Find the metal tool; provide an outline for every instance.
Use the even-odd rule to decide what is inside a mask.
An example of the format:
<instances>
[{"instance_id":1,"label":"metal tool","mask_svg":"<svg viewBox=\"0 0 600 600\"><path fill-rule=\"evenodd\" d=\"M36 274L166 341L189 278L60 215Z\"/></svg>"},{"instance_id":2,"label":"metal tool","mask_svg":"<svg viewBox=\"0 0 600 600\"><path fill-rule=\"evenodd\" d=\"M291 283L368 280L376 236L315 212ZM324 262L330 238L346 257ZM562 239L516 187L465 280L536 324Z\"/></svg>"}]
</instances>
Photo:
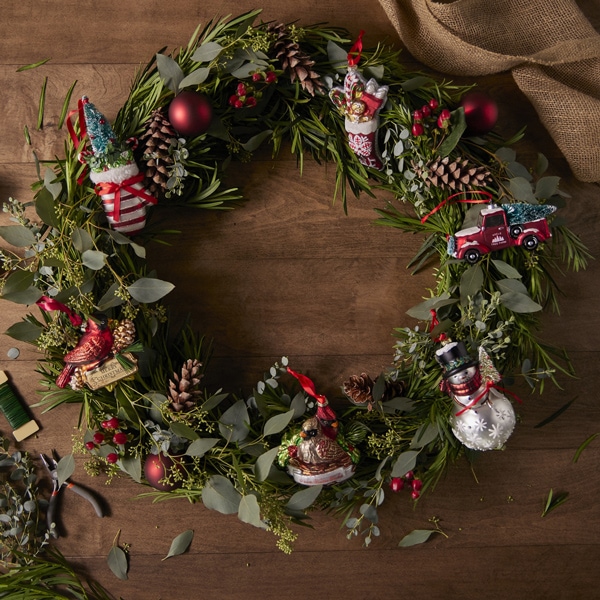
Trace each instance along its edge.
<instances>
[{"instance_id":1,"label":"metal tool","mask_svg":"<svg viewBox=\"0 0 600 600\"><path fill-rule=\"evenodd\" d=\"M41 459L51 475L53 484L53 488L47 511L46 517L48 529L52 537L58 538L58 532L56 527L51 527L53 523L56 523L55 518L55 513L59 495L63 487L69 489L85 499L92 505L98 517L104 517L104 512L103 507L96 497L91 492L77 484L67 480L59 486L57 468L58 464L56 459L58 458L55 451L53 449L53 458L50 458L43 454L40 454Z\"/></svg>"}]
</instances>

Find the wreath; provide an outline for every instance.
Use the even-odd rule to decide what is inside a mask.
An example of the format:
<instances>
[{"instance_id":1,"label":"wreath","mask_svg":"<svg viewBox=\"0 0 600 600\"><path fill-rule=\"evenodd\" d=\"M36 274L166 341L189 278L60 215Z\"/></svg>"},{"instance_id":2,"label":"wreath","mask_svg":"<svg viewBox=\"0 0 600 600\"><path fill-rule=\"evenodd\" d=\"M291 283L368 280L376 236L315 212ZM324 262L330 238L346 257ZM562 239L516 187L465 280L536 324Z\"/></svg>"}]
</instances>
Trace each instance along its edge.
<instances>
[{"instance_id":1,"label":"wreath","mask_svg":"<svg viewBox=\"0 0 600 600\"><path fill-rule=\"evenodd\" d=\"M0 235L20 252L3 251L2 298L42 308L8 329L13 338L35 344L45 355L37 367L45 385L40 405L48 411L64 403L79 403L81 436L73 450L88 453L88 473L125 474L150 487L155 499L186 498L276 534L278 547L289 553L296 535L292 525L306 521L310 508L331 509L343 517L349 537L361 535L367 545L379 534L377 510L387 495L405 488L414 502L437 482L447 465L460 455L504 447L515 425L515 394L507 389L516 376L538 389L573 370L564 352L540 342L536 335L542 309L558 307L555 270L585 268L589 252L565 224L565 197L542 154L531 169L520 164L512 147L523 132L506 141L492 131L496 118L493 100L468 88L405 70L399 52L381 44L372 49L363 48L362 39L336 28L255 22L260 10L229 19L215 20L196 32L187 46L170 55L160 51L135 77L128 97L111 125L90 98L82 97L70 113L72 87L65 100L61 122L68 126L64 158L39 162L34 201L37 218L29 220L24 204L12 199L4 207L16 224L1 228ZM351 375L343 384L341 398L331 402L319 392L318 373L309 378L285 358L271 366L246 398L203 385L211 347L188 323L172 333L164 298L174 286L157 278L145 259L145 246L163 235L152 224L152 207L155 203L213 209L234 208L242 194L223 185L224 172L234 160L248 161L259 147L269 145L276 156L287 142L301 169L305 155L336 166L336 195L347 209L347 189L355 196L387 189L395 198L377 212L376 223L420 235L423 242L410 265L415 270L436 263L434 284L408 313L419 325L398 327L390 366L384 373ZM59 461L59 482L72 474L73 460Z\"/></svg>"}]
</instances>

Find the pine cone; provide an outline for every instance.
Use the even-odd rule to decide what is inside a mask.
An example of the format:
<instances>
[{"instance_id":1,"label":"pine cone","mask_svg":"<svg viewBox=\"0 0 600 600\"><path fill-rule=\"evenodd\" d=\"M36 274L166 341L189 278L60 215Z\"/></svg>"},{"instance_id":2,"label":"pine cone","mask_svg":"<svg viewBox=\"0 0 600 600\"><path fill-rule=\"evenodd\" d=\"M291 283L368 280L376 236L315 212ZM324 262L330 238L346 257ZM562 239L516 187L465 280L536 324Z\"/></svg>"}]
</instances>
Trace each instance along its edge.
<instances>
[{"instance_id":1,"label":"pine cone","mask_svg":"<svg viewBox=\"0 0 600 600\"><path fill-rule=\"evenodd\" d=\"M360 405L368 404L369 409L374 401L372 393L372 389L374 384L371 378L366 373L362 373L360 376L356 375L351 376L348 380L344 382L342 388L344 393L353 404Z\"/></svg>"},{"instance_id":2,"label":"pine cone","mask_svg":"<svg viewBox=\"0 0 600 600\"><path fill-rule=\"evenodd\" d=\"M484 186L491 181L490 172L482 166L476 166L469 163L468 159L457 158L453 161L447 156L441 159L432 159L423 166L413 165L414 170L425 182L428 187L438 187L458 192L471 188Z\"/></svg>"},{"instance_id":3,"label":"pine cone","mask_svg":"<svg viewBox=\"0 0 600 600\"><path fill-rule=\"evenodd\" d=\"M112 353L115 354L123 350L135 342L136 329L134 323L129 319L122 319L113 331L113 340Z\"/></svg>"},{"instance_id":4,"label":"pine cone","mask_svg":"<svg viewBox=\"0 0 600 600\"><path fill-rule=\"evenodd\" d=\"M317 92L324 93L325 87L321 79L319 74L312 69L315 63L308 54L301 50L299 44L289 37L289 29L282 23L268 25L268 31L277 35L277 38L274 44L275 55L279 59L283 71L289 76L292 83L298 80L303 89L312 96Z\"/></svg>"},{"instance_id":5,"label":"pine cone","mask_svg":"<svg viewBox=\"0 0 600 600\"><path fill-rule=\"evenodd\" d=\"M145 163L145 183L150 193L154 195L162 195L167 189L167 182L169 178L168 168L174 164L174 160L169 150L173 140L177 138L177 134L166 117L164 110L161 108L154 111L146 126L146 130L140 137L140 150L142 154L140 162Z\"/></svg>"},{"instance_id":6,"label":"pine cone","mask_svg":"<svg viewBox=\"0 0 600 600\"><path fill-rule=\"evenodd\" d=\"M203 364L195 359L188 359L182 367L180 376L175 372L173 376L175 381L169 379L169 390L168 394L171 401L170 406L173 411L178 412L191 410L196 404L197 400L201 393L198 387L203 375L199 372Z\"/></svg>"},{"instance_id":7,"label":"pine cone","mask_svg":"<svg viewBox=\"0 0 600 600\"><path fill-rule=\"evenodd\" d=\"M405 391L405 384L401 381L386 381L386 388L384 393L383 400L390 400L397 397L402 397Z\"/></svg>"}]
</instances>

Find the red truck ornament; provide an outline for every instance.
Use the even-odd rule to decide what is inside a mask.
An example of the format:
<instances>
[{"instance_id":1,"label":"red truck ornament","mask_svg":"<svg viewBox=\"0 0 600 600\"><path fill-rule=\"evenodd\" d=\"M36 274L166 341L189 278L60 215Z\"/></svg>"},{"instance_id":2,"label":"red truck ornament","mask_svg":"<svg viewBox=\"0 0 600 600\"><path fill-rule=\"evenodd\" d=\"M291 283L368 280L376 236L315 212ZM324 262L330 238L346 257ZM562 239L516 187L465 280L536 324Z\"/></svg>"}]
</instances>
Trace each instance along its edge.
<instances>
[{"instance_id":1,"label":"red truck ornament","mask_svg":"<svg viewBox=\"0 0 600 600\"><path fill-rule=\"evenodd\" d=\"M454 258L466 260L469 264L475 264L480 260L481 256L490 252L513 246L521 246L530 251L536 250L540 242L544 242L551 237L551 232L545 217L555 211L557 207L550 205L534 205L523 203L514 203L501 205L491 204L480 212L477 225L459 231L448 237L448 254Z\"/></svg>"}]
</instances>

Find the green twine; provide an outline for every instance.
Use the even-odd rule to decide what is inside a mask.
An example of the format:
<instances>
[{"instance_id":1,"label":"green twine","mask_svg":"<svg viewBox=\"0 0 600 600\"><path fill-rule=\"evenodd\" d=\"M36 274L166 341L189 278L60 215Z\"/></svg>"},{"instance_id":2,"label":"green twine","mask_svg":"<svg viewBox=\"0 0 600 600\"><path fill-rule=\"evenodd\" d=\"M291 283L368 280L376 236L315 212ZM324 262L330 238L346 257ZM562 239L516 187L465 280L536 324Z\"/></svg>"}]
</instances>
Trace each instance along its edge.
<instances>
[{"instance_id":1,"label":"green twine","mask_svg":"<svg viewBox=\"0 0 600 600\"><path fill-rule=\"evenodd\" d=\"M30 421L30 417L7 382L0 385L0 410L4 415L13 429L17 429Z\"/></svg>"}]
</instances>

